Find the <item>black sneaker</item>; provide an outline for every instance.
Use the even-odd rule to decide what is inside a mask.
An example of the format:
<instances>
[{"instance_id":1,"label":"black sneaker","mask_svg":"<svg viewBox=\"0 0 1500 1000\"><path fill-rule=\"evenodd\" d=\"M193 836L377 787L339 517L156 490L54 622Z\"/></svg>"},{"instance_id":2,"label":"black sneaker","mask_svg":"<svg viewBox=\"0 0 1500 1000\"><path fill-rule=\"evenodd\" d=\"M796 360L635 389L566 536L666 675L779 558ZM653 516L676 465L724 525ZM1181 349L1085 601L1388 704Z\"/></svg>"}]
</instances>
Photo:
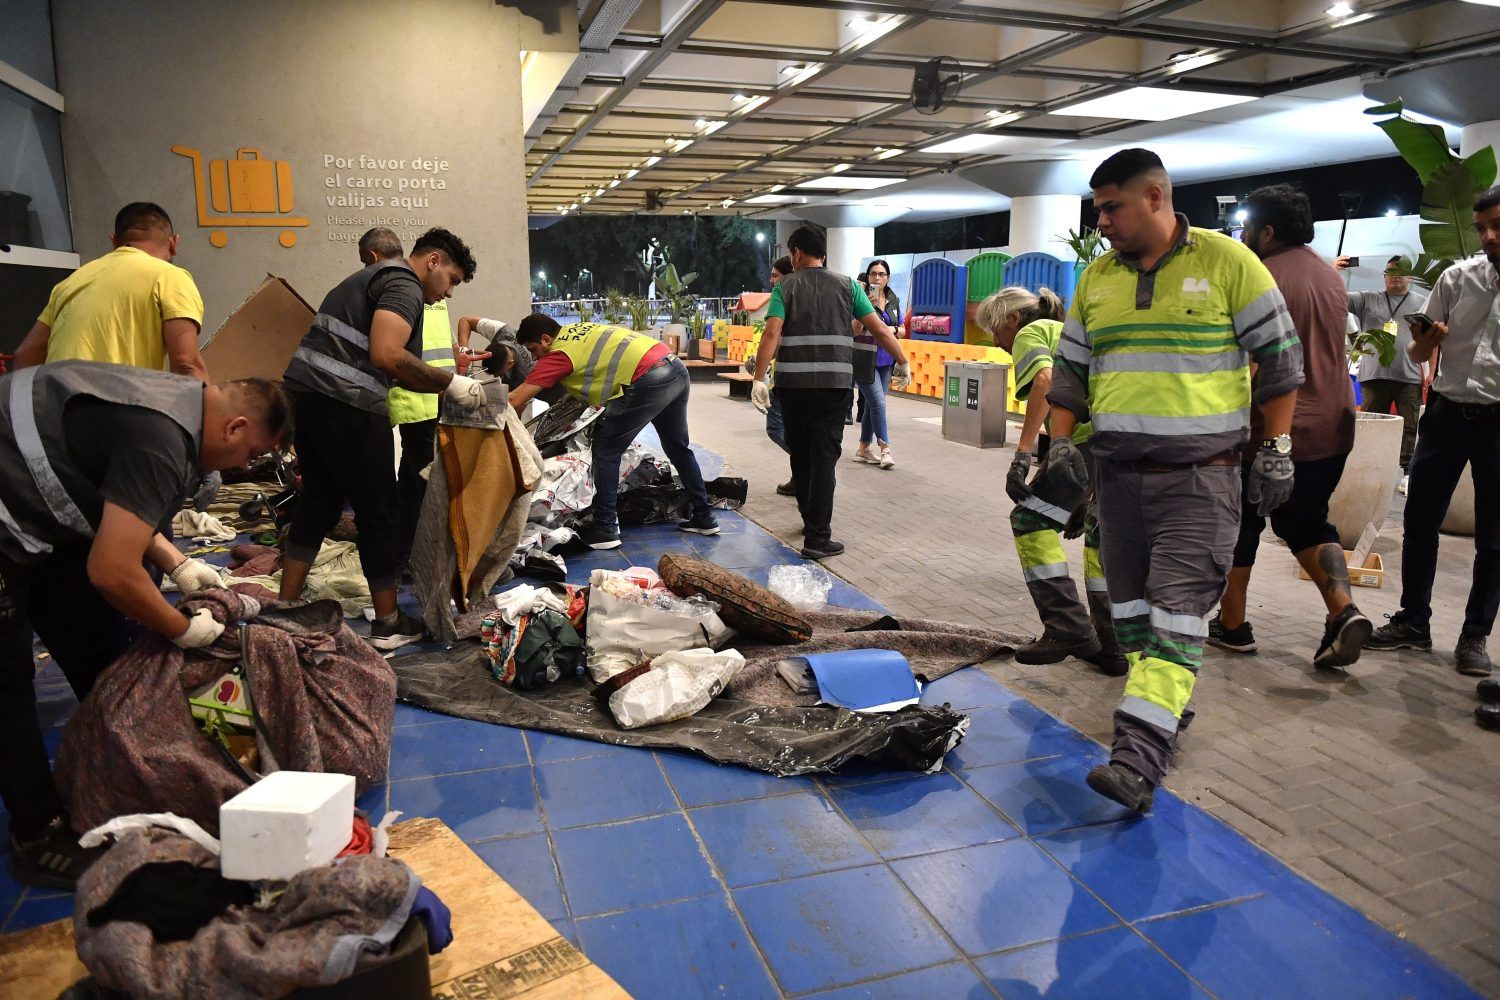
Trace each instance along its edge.
<instances>
[{"instance_id":1,"label":"black sneaker","mask_svg":"<svg viewBox=\"0 0 1500 1000\"><path fill-rule=\"evenodd\" d=\"M1144 814L1150 811L1154 797L1154 787L1146 778L1124 764L1113 762L1097 766L1090 771L1086 780L1089 787L1098 793L1128 808Z\"/></svg>"},{"instance_id":2,"label":"black sneaker","mask_svg":"<svg viewBox=\"0 0 1500 1000\"><path fill-rule=\"evenodd\" d=\"M800 553L803 558L815 561L842 554L846 548L842 543L831 539L817 544L806 542Z\"/></svg>"},{"instance_id":3,"label":"black sneaker","mask_svg":"<svg viewBox=\"0 0 1500 1000\"><path fill-rule=\"evenodd\" d=\"M790 497L795 496L795 484L793 480L789 480L785 483L776 486L776 493L781 496L785 496Z\"/></svg>"},{"instance_id":4,"label":"black sneaker","mask_svg":"<svg viewBox=\"0 0 1500 1000\"><path fill-rule=\"evenodd\" d=\"M1323 638L1313 658L1314 667L1322 669L1342 668L1357 662L1363 647L1372 635L1374 628L1370 620L1352 604L1326 624Z\"/></svg>"},{"instance_id":5,"label":"black sneaker","mask_svg":"<svg viewBox=\"0 0 1500 1000\"><path fill-rule=\"evenodd\" d=\"M1480 681L1476 688L1476 694L1484 703L1500 704L1500 680L1489 679Z\"/></svg>"},{"instance_id":6,"label":"black sneaker","mask_svg":"<svg viewBox=\"0 0 1500 1000\"><path fill-rule=\"evenodd\" d=\"M369 644L378 650L391 651L412 643L420 641L426 637L427 631L423 622L399 611L394 622L387 624L377 619L371 624Z\"/></svg>"},{"instance_id":7,"label":"black sneaker","mask_svg":"<svg viewBox=\"0 0 1500 1000\"><path fill-rule=\"evenodd\" d=\"M1459 673L1467 676L1486 677L1492 674L1493 670L1492 662L1486 650L1486 637L1475 635L1461 635L1455 650L1456 667Z\"/></svg>"},{"instance_id":8,"label":"black sneaker","mask_svg":"<svg viewBox=\"0 0 1500 1000\"><path fill-rule=\"evenodd\" d=\"M1409 622L1404 611L1399 611L1387 616L1388 624L1375 629L1365 644L1365 649L1381 651L1408 649L1426 651L1431 650L1432 646L1430 627L1425 625L1419 627Z\"/></svg>"},{"instance_id":9,"label":"black sneaker","mask_svg":"<svg viewBox=\"0 0 1500 1000\"><path fill-rule=\"evenodd\" d=\"M1044 632L1043 636L1016 649L1014 659L1019 663L1029 665L1042 665L1060 662L1070 657L1092 662L1102 651L1102 645L1095 635L1076 638L1048 635Z\"/></svg>"},{"instance_id":10,"label":"black sneaker","mask_svg":"<svg viewBox=\"0 0 1500 1000\"><path fill-rule=\"evenodd\" d=\"M720 526L715 516L710 513L706 513L678 523L678 527L680 531L709 536L719 534Z\"/></svg>"},{"instance_id":11,"label":"black sneaker","mask_svg":"<svg viewBox=\"0 0 1500 1000\"><path fill-rule=\"evenodd\" d=\"M621 536L618 528L607 528L591 522L578 531L579 538L590 548L597 550L606 550L621 547Z\"/></svg>"},{"instance_id":12,"label":"black sneaker","mask_svg":"<svg viewBox=\"0 0 1500 1000\"><path fill-rule=\"evenodd\" d=\"M1256 654L1258 649L1250 622L1247 620L1234 629L1227 629L1223 626L1220 616L1216 615L1209 623L1208 644L1227 651L1243 654Z\"/></svg>"},{"instance_id":13,"label":"black sneaker","mask_svg":"<svg viewBox=\"0 0 1500 1000\"><path fill-rule=\"evenodd\" d=\"M79 845L78 838L64 818L58 817L53 820L39 837L28 842L11 838L10 873L16 881L28 885L70 891L75 891L77 879L104 853L104 847L85 849Z\"/></svg>"},{"instance_id":14,"label":"black sneaker","mask_svg":"<svg viewBox=\"0 0 1500 1000\"><path fill-rule=\"evenodd\" d=\"M1475 708L1474 715L1476 722L1480 727L1494 731L1500 731L1500 705L1492 704L1483 704Z\"/></svg>"}]
</instances>

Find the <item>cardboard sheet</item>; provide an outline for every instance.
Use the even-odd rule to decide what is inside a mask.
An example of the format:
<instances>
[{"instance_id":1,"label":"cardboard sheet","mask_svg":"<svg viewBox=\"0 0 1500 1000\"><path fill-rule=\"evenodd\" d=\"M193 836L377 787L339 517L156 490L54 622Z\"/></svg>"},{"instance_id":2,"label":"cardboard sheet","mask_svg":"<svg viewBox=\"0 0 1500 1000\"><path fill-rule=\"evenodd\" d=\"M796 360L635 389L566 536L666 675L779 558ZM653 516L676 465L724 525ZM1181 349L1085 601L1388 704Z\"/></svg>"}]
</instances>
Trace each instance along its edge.
<instances>
[{"instance_id":1,"label":"cardboard sheet","mask_svg":"<svg viewBox=\"0 0 1500 1000\"><path fill-rule=\"evenodd\" d=\"M215 383L254 376L279 380L299 343L311 325L316 311L282 278L268 274L263 282L221 325L202 346L202 356Z\"/></svg>"}]
</instances>

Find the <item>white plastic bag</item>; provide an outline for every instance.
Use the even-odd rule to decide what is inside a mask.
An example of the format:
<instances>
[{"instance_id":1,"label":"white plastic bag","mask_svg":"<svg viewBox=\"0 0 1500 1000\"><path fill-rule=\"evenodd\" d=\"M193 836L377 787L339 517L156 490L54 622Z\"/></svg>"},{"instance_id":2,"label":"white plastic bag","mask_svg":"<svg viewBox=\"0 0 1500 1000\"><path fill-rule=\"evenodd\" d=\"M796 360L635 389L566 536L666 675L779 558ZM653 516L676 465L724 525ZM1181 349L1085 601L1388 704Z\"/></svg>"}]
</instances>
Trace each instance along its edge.
<instances>
[{"instance_id":1,"label":"white plastic bag","mask_svg":"<svg viewBox=\"0 0 1500 1000\"><path fill-rule=\"evenodd\" d=\"M822 609L827 604L827 597L832 587L833 579L826 571L814 566L782 566L772 567L768 579L768 589L785 599L799 610L809 611Z\"/></svg>"},{"instance_id":2,"label":"white plastic bag","mask_svg":"<svg viewBox=\"0 0 1500 1000\"><path fill-rule=\"evenodd\" d=\"M677 610L663 610L643 592L640 601L610 593L604 583L611 577L623 577L606 570L594 570L591 576L586 630L588 651L587 664L590 675L596 683L601 683L614 675L664 653L720 645L730 631L717 613L695 614L685 609L685 603L679 601ZM640 591L631 583L629 590Z\"/></svg>"},{"instance_id":3,"label":"white plastic bag","mask_svg":"<svg viewBox=\"0 0 1500 1000\"><path fill-rule=\"evenodd\" d=\"M723 690L744 665L744 657L736 650L730 649L718 652L708 649L691 649L661 655L652 660L650 669L611 694L608 703L615 720L622 728L629 729L669 722L696 714Z\"/></svg>"}]
</instances>

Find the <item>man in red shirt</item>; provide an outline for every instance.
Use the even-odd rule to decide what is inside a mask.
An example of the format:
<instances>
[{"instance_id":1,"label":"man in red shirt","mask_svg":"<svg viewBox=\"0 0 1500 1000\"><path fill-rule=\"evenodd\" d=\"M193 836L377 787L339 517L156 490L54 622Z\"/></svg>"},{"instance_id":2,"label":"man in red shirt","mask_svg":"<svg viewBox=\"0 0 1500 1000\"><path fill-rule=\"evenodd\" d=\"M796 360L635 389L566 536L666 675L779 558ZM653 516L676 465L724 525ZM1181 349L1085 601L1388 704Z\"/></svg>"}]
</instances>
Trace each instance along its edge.
<instances>
[{"instance_id":1,"label":"man in red shirt","mask_svg":"<svg viewBox=\"0 0 1500 1000\"><path fill-rule=\"evenodd\" d=\"M686 367L665 345L651 337L604 324L578 323L564 328L545 314L531 314L519 324L516 340L538 359L524 384L509 393L509 402L518 411L542 390L558 385L590 406L604 407L604 413L593 428L592 461L595 491L592 522L581 530L582 539L593 549L612 549L622 545L616 512L622 454L649 423L656 428L663 448L688 494L692 516L679 524L679 530L706 535L718 534L719 525L713 514L701 472L690 445L687 418L690 378Z\"/></svg>"}]
</instances>

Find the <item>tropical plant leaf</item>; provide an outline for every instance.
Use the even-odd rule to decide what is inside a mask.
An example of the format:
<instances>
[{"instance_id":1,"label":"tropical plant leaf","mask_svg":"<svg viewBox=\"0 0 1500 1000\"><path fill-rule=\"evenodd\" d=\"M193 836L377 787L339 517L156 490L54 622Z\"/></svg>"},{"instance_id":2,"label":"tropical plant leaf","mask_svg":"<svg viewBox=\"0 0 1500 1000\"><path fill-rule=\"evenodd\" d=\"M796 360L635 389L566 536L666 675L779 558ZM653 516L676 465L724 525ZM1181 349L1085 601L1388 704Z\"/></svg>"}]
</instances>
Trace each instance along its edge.
<instances>
[{"instance_id":1,"label":"tropical plant leaf","mask_svg":"<svg viewBox=\"0 0 1500 1000\"><path fill-rule=\"evenodd\" d=\"M1394 111L1395 116L1376 123L1388 136L1404 159L1418 174L1424 185L1443 168L1455 160L1444 130L1441 126L1418 122L1403 115L1400 110L1401 101L1397 100L1388 105L1367 109L1367 115Z\"/></svg>"},{"instance_id":2,"label":"tropical plant leaf","mask_svg":"<svg viewBox=\"0 0 1500 1000\"><path fill-rule=\"evenodd\" d=\"M1477 188L1481 191L1486 190L1495 184L1497 173L1497 165L1496 154L1493 146L1486 146L1461 161L1473 178Z\"/></svg>"},{"instance_id":3,"label":"tropical plant leaf","mask_svg":"<svg viewBox=\"0 0 1500 1000\"><path fill-rule=\"evenodd\" d=\"M682 287L685 287L693 282L698 276L697 272L688 272L687 274L679 276L679 282Z\"/></svg>"},{"instance_id":4,"label":"tropical plant leaf","mask_svg":"<svg viewBox=\"0 0 1500 1000\"><path fill-rule=\"evenodd\" d=\"M1474 176L1462 162L1454 158L1438 170L1423 187L1421 217L1429 223L1421 226L1419 232L1423 249L1430 255L1456 260L1466 258L1480 249L1480 242L1472 226L1472 204L1482 189L1476 184Z\"/></svg>"},{"instance_id":5,"label":"tropical plant leaf","mask_svg":"<svg viewBox=\"0 0 1500 1000\"><path fill-rule=\"evenodd\" d=\"M1394 363L1396 354L1396 336L1382 329L1371 329L1355 335L1352 339L1349 353L1351 361L1357 361L1362 355L1371 354L1376 356L1381 367L1389 367Z\"/></svg>"}]
</instances>

